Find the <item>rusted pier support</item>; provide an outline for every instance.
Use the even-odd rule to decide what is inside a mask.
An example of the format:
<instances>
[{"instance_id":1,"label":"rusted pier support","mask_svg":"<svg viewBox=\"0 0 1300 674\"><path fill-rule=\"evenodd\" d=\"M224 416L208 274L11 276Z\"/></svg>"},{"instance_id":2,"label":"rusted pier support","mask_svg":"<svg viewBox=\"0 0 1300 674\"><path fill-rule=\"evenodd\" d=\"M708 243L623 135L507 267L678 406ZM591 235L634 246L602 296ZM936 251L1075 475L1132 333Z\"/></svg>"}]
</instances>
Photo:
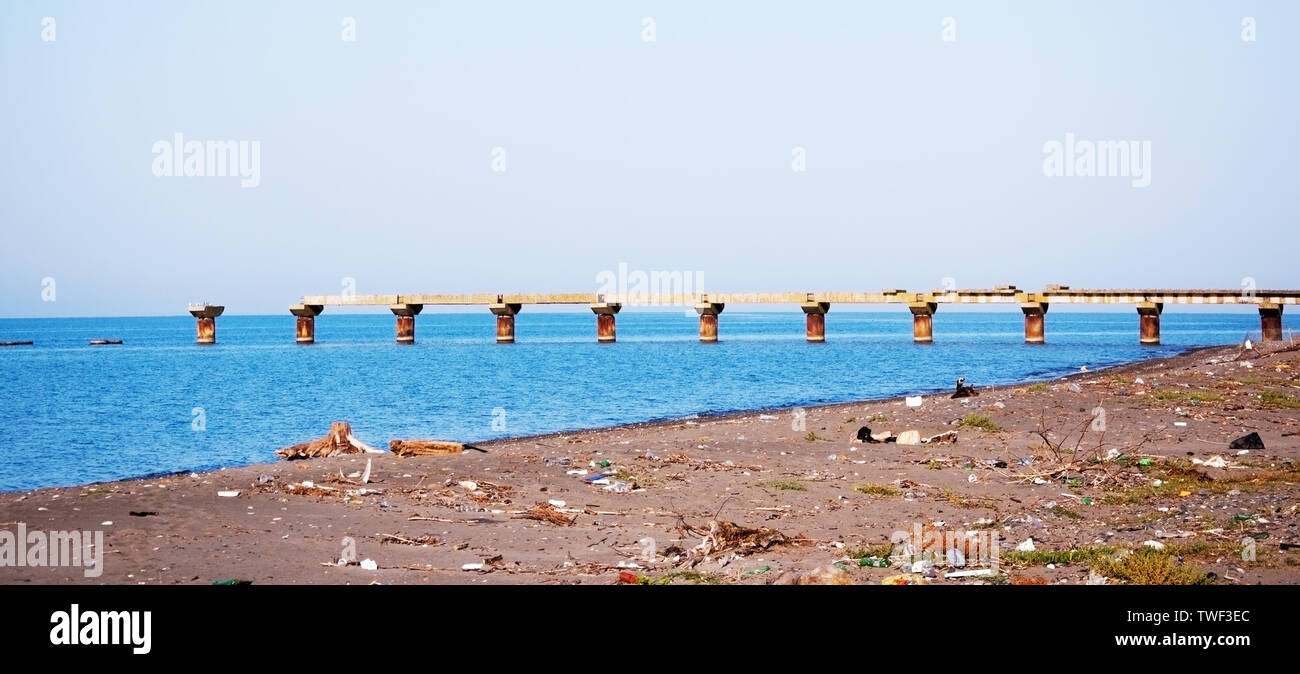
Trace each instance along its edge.
<instances>
[{"instance_id":1,"label":"rusted pier support","mask_svg":"<svg viewBox=\"0 0 1300 674\"><path fill-rule=\"evenodd\" d=\"M515 316L520 310L522 305L517 303L505 303L500 301L489 305L490 311L496 315L496 343L513 343L515 339Z\"/></svg>"},{"instance_id":2,"label":"rusted pier support","mask_svg":"<svg viewBox=\"0 0 1300 674\"><path fill-rule=\"evenodd\" d=\"M396 315L396 342L403 344L413 344L415 340L415 318L422 310L424 304L412 304L400 303L389 305L390 311Z\"/></svg>"},{"instance_id":3,"label":"rusted pier support","mask_svg":"<svg viewBox=\"0 0 1300 674\"><path fill-rule=\"evenodd\" d=\"M216 324L215 319L224 312L224 306L205 305L190 305L188 310L196 319L196 340L198 344L216 344Z\"/></svg>"},{"instance_id":4,"label":"rusted pier support","mask_svg":"<svg viewBox=\"0 0 1300 674\"><path fill-rule=\"evenodd\" d=\"M1260 317L1262 341L1282 341L1283 337L1282 328L1282 316L1284 305L1268 302L1262 302L1258 307Z\"/></svg>"},{"instance_id":5,"label":"rusted pier support","mask_svg":"<svg viewBox=\"0 0 1300 674\"><path fill-rule=\"evenodd\" d=\"M311 305L297 304L290 306L289 310L291 314L297 317L296 334L296 342L300 344L314 344L314 320L323 310L323 305Z\"/></svg>"},{"instance_id":6,"label":"rusted pier support","mask_svg":"<svg viewBox=\"0 0 1300 674\"><path fill-rule=\"evenodd\" d=\"M1048 309L1048 302L1031 301L1020 303L1024 318L1025 344L1043 344L1045 340L1045 314Z\"/></svg>"},{"instance_id":7,"label":"rusted pier support","mask_svg":"<svg viewBox=\"0 0 1300 674\"><path fill-rule=\"evenodd\" d=\"M1163 303L1149 302L1139 302L1136 307L1140 317L1140 343L1144 345L1160 345L1160 317L1163 307Z\"/></svg>"},{"instance_id":8,"label":"rusted pier support","mask_svg":"<svg viewBox=\"0 0 1300 674\"><path fill-rule=\"evenodd\" d=\"M830 302L817 302L810 299L801 305L802 310L806 315L806 340L811 343L820 343L825 341L825 315L829 310Z\"/></svg>"},{"instance_id":9,"label":"rusted pier support","mask_svg":"<svg viewBox=\"0 0 1300 674\"><path fill-rule=\"evenodd\" d=\"M616 315L621 309L621 303L610 303L599 302L591 304L591 310L596 314L597 322L597 335L599 343L612 343L616 341Z\"/></svg>"},{"instance_id":10,"label":"rusted pier support","mask_svg":"<svg viewBox=\"0 0 1300 674\"><path fill-rule=\"evenodd\" d=\"M913 315L913 323L914 343L923 344L932 343L932 317L937 308L937 302L913 302L909 304L909 309Z\"/></svg>"},{"instance_id":11,"label":"rusted pier support","mask_svg":"<svg viewBox=\"0 0 1300 674\"><path fill-rule=\"evenodd\" d=\"M718 342L718 316L726 306L722 303L714 303L702 301L695 304L695 309L699 315L699 338L701 342L709 343Z\"/></svg>"}]
</instances>

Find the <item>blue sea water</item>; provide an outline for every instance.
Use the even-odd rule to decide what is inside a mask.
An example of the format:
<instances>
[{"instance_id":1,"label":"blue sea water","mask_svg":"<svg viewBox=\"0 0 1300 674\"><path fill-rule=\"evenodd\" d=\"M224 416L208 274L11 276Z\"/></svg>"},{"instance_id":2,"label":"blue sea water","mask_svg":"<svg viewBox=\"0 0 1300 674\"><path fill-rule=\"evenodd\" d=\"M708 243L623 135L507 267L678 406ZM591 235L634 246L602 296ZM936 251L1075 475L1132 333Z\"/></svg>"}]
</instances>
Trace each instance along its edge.
<instances>
[{"instance_id":1,"label":"blue sea water","mask_svg":"<svg viewBox=\"0 0 1300 674\"><path fill-rule=\"evenodd\" d=\"M803 313L727 311L720 316L720 343L700 344L694 314L626 311L618 316L618 343L597 344L592 313L522 312L517 318L517 344L496 345L493 315L486 313L426 313L417 319L417 344L397 345L392 315L324 313L317 321L315 345L295 345L293 316L224 316L218 319L218 345L196 346L191 317L39 319L0 319L0 341L33 339L36 345L0 348L0 491L77 484L183 470L200 470L274 460L274 449L325 435L332 420L349 420L361 440L384 449L391 438L436 438L474 441L728 411L839 402L951 388L958 375L979 386L1051 378L1072 372L1180 352L1190 347L1236 342L1259 329L1256 312L1178 313L1176 309L1163 314L1161 347L1140 347L1136 313L1048 313L1045 346L1023 345L1023 321L1018 310L936 313L933 346L912 344L910 313L831 311L825 344L805 344ZM122 346L87 346L94 337L124 339Z\"/></svg>"}]
</instances>

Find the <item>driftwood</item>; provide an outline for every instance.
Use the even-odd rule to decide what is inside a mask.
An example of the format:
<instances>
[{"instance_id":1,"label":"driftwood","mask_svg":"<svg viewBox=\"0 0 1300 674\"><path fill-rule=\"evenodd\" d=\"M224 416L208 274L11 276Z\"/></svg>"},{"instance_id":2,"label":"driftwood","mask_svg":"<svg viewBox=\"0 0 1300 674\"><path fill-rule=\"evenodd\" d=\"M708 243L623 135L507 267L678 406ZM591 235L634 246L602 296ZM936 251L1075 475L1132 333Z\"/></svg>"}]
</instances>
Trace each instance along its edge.
<instances>
[{"instance_id":1,"label":"driftwood","mask_svg":"<svg viewBox=\"0 0 1300 674\"><path fill-rule=\"evenodd\" d=\"M405 440L395 439L390 442L390 452L401 457L459 454L466 450L474 450L486 453L486 450L467 444L457 442L433 440Z\"/></svg>"},{"instance_id":2,"label":"driftwood","mask_svg":"<svg viewBox=\"0 0 1300 674\"><path fill-rule=\"evenodd\" d=\"M334 456L344 454L367 453L383 453L382 451L369 446L357 439L353 434L349 423L345 421L332 422L329 434L323 438L281 449L276 451L278 457L289 460Z\"/></svg>"},{"instance_id":3,"label":"driftwood","mask_svg":"<svg viewBox=\"0 0 1300 674\"><path fill-rule=\"evenodd\" d=\"M715 520L710 521L708 531L701 531L693 527L688 527L692 532L703 536L704 540L697 546L689 551L690 556L698 557L736 550L740 555L759 550L765 550L771 547L795 542L780 532L766 527L748 528L729 521Z\"/></svg>"},{"instance_id":4,"label":"driftwood","mask_svg":"<svg viewBox=\"0 0 1300 674\"><path fill-rule=\"evenodd\" d=\"M523 513L513 517L521 519L528 519L547 522L561 526L572 526L576 519L566 516L548 503L539 503Z\"/></svg>"}]
</instances>

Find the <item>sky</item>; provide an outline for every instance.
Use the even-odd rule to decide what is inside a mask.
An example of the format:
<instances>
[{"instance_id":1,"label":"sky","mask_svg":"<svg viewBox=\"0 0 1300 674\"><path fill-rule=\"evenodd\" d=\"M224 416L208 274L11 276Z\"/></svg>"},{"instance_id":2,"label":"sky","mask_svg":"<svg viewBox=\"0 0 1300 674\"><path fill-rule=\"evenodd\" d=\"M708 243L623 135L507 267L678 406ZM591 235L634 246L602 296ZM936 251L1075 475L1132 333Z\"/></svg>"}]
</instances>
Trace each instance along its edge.
<instances>
[{"instance_id":1,"label":"sky","mask_svg":"<svg viewBox=\"0 0 1300 674\"><path fill-rule=\"evenodd\" d=\"M609 2L436 2L236 1L54 2L0 2L0 317L172 315L196 300L226 305L228 314L279 314L304 294L474 292L596 292L601 271L629 269L691 272L711 291L926 290L954 286L1224 288L1300 288L1295 252L1300 195L1291 161L1300 154L1297 130L1300 4L1292 2ZM1046 175L1046 148L1068 136L1087 141L1134 141L1148 148L1145 187L1127 176ZM256 186L236 175L166 175L157 143L185 140L257 142Z\"/></svg>"}]
</instances>

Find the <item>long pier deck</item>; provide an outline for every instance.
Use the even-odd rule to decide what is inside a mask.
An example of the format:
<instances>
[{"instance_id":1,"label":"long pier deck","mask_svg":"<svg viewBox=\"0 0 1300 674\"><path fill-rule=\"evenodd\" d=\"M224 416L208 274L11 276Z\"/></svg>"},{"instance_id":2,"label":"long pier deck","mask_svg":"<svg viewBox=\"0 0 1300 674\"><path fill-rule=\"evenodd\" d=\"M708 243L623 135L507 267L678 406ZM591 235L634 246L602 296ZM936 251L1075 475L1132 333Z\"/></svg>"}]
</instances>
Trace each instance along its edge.
<instances>
[{"instance_id":1,"label":"long pier deck","mask_svg":"<svg viewBox=\"0 0 1300 674\"><path fill-rule=\"evenodd\" d=\"M396 318L396 340L402 343L415 342L415 318L426 305L486 306L497 318L497 342L515 342L515 315L526 305L588 305L597 317L597 339L601 342L616 342L616 314L625 306L691 306L699 316L699 333L701 342L717 342L719 316L727 304L798 304L806 317L806 339L810 342L824 342L826 316L832 304L906 304L913 317L913 336L916 343L932 343L933 316L941 304L1017 304L1024 315L1025 343L1045 343L1045 315L1052 304L1134 304L1139 316L1139 339L1142 344L1159 344L1160 317L1165 304L1214 305L1246 304L1258 307L1263 341L1282 340L1282 313L1285 305L1300 304L1300 290L1178 289L1077 289L1053 284L1040 291L1025 291L1008 284L990 289L939 289L921 293L892 288L877 292L669 293L523 293L306 295L288 310L297 317L296 340L304 345L314 342L315 320L327 306L388 306ZM215 320L225 310L221 305L191 305L189 311L197 320L197 342L204 344L215 343Z\"/></svg>"}]
</instances>

